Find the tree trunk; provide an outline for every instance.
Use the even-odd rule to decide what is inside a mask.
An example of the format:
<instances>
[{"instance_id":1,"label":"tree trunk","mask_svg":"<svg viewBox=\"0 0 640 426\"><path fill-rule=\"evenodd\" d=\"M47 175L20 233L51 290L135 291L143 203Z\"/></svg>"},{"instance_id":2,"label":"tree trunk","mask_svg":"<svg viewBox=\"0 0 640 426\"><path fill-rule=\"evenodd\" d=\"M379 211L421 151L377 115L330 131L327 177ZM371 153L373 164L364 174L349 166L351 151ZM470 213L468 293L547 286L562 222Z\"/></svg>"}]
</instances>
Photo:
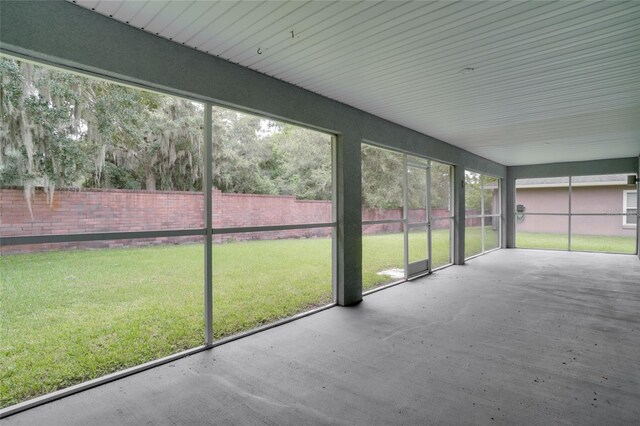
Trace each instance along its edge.
<instances>
[{"instance_id":1,"label":"tree trunk","mask_svg":"<svg viewBox=\"0 0 640 426\"><path fill-rule=\"evenodd\" d=\"M154 173L152 172L147 172L146 175L146 190L151 191L155 191L156 189L156 177Z\"/></svg>"}]
</instances>

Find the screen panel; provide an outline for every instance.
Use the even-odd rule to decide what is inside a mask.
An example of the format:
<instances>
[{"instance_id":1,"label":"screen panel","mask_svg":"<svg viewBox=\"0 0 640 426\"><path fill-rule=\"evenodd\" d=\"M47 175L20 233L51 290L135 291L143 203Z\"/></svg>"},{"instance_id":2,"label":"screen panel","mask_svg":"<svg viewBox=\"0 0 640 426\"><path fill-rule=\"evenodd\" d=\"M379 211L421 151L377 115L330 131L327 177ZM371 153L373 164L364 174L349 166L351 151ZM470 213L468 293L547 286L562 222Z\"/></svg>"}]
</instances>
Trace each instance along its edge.
<instances>
[{"instance_id":1,"label":"screen panel","mask_svg":"<svg viewBox=\"0 0 640 426\"><path fill-rule=\"evenodd\" d=\"M213 277L214 287L213 310L214 339L219 339L288 317L332 302L332 228L312 228L287 231L287 239L281 238L279 231L225 234L214 236L213 255Z\"/></svg>"},{"instance_id":2,"label":"screen panel","mask_svg":"<svg viewBox=\"0 0 640 426\"><path fill-rule=\"evenodd\" d=\"M0 282L0 339L3 343L3 354L0 358L2 405L9 405L68 386L115 372L204 344L204 246L202 236L196 241L174 245L156 245L152 239L136 240L91 241L76 243L49 244L46 252L34 252L30 246L11 246L13 253L0 255L0 268L2 275ZM100 248L95 244L100 242L106 248Z\"/></svg>"}]
</instances>

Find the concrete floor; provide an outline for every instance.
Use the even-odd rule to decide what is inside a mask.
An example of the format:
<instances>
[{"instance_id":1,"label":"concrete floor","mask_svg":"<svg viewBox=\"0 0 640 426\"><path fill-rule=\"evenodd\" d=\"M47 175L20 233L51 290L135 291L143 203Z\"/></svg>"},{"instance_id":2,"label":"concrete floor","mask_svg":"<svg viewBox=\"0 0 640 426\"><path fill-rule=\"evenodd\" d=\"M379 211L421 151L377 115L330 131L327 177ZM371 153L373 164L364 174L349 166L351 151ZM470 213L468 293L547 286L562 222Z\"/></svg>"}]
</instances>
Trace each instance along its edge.
<instances>
[{"instance_id":1,"label":"concrete floor","mask_svg":"<svg viewBox=\"0 0 640 426\"><path fill-rule=\"evenodd\" d=\"M394 424L594 424L640 424L640 263L635 256L519 250L502 250L474 259L463 267L450 267L425 278L372 294L356 307L331 309L300 320L4 419L2 425L276 424L281 425L327 424L389 425Z\"/></svg>"}]
</instances>

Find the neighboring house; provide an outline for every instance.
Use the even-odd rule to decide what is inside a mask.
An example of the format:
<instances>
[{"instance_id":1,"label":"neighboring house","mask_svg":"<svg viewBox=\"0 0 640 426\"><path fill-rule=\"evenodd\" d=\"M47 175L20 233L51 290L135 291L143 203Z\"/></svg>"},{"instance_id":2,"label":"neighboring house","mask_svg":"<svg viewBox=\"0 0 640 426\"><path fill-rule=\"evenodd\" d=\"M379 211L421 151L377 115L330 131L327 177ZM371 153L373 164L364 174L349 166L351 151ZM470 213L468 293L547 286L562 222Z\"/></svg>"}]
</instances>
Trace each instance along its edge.
<instances>
[{"instance_id":1,"label":"neighboring house","mask_svg":"<svg viewBox=\"0 0 640 426\"><path fill-rule=\"evenodd\" d=\"M637 222L637 188L635 184L627 184L627 174L614 175L572 177L571 200L571 234L621 236L635 237ZM518 179L516 183L516 230L525 232L568 233L568 217L560 215L533 215L529 213L569 213L569 201L568 178L526 179ZM621 213L631 214L631 216L620 216ZM578 215L585 212L592 215Z\"/></svg>"}]
</instances>

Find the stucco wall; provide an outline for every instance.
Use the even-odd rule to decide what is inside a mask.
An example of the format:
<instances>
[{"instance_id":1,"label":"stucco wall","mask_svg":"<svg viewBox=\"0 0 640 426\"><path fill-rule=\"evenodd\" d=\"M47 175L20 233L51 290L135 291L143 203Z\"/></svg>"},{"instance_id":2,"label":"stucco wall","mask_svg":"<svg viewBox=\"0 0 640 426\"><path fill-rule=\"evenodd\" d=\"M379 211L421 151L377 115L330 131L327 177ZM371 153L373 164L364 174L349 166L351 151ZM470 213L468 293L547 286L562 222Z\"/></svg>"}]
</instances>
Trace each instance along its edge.
<instances>
[{"instance_id":1,"label":"stucco wall","mask_svg":"<svg viewBox=\"0 0 640 426\"><path fill-rule=\"evenodd\" d=\"M623 213L623 191L633 189L633 186L594 186L590 187L574 186L571 193L572 213L602 213L598 216L572 216L572 234L624 236L634 237L636 233L635 227L623 227L623 217L612 213ZM526 211L522 221L516 220L517 231L530 232L557 233L567 233L568 227L568 218L560 216L533 216L526 213L567 213L569 200L568 188L516 188L516 205L524 204Z\"/></svg>"}]
</instances>

